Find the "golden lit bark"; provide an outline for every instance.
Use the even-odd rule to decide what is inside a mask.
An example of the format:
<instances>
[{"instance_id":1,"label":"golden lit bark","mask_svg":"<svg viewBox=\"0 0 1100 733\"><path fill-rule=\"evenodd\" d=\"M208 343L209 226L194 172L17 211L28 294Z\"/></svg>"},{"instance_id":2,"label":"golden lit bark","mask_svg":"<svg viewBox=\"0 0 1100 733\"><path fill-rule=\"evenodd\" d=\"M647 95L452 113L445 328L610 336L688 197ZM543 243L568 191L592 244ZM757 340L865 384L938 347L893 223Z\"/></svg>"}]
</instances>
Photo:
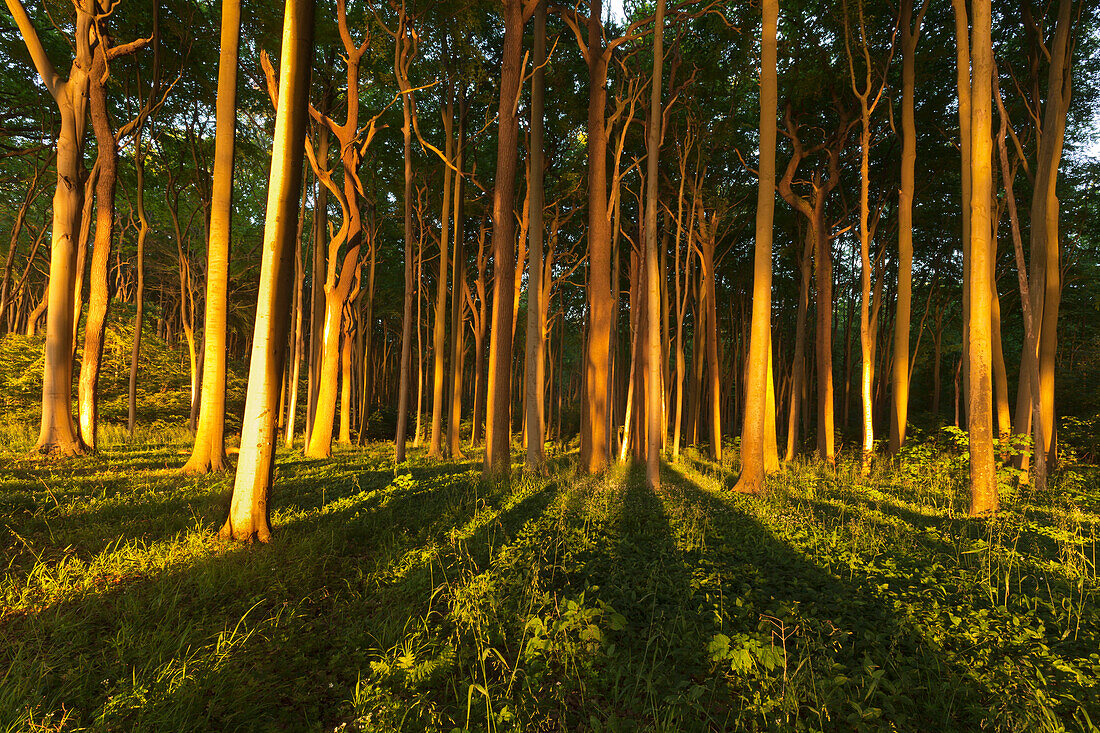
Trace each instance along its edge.
<instances>
[{"instance_id":1,"label":"golden lit bark","mask_svg":"<svg viewBox=\"0 0 1100 733\"><path fill-rule=\"evenodd\" d=\"M82 204L82 159L88 97L88 77L92 61L90 40L92 16L76 3L75 52L68 79L62 79L51 62L20 0L5 0L28 50L41 80L58 107L60 126L57 141L57 184L53 199L52 241L47 292L47 315L43 378L42 413L40 432L34 451L44 453L74 454L81 451L71 412L71 383L74 342L73 322L74 302L73 292L76 251L75 241Z\"/></svg>"},{"instance_id":2,"label":"golden lit bark","mask_svg":"<svg viewBox=\"0 0 1100 733\"><path fill-rule=\"evenodd\" d=\"M230 255L233 167L235 143L237 74L240 27L240 0L222 0L214 162L207 257L203 373L198 424L191 456L183 468L184 473L199 473L222 470L227 467L224 444L227 298Z\"/></svg>"},{"instance_id":3,"label":"golden lit bark","mask_svg":"<svg viewBox=\"0 0 1100 733\"><path fill-rule=\"evenodd\" d=\"M648 422L646 453L646 480L649 487L654 489L660 486L659 465L663 428L662 348L660 335L662 307L657 227L659 182L658 167L662 133L662 105L660 92L663 78L663 45L665 0L657 0L656 7L650 104L647 125L647 184L645 222L645 249L647 334L646 414ZM716 403L715 412L720 415L715 424L718 453L721 449L720 412ZM712 370L717 377L717 363ZM718 341L715 337L715 355Z\"/></svg>"},{"instance_id":4,"label":"golden lit bark","mask_svg":"<svg viewBox=\"0 0 1100 733\"><path fill-rule=\"evenodd\" d=\"M257 305L239 457L229 515L219 534L224 539L270 541L269 499L273 481L277 416L287 340L286 329L289 317L290 279L293 274L293 252L307 118L308 91L313 43L313 0L286 0L280 57L279 90L269 183Z\"/></svg>"},{"instance_id":5,"label":"golden lit bark","mask_svg":"<svg viewBox=\"0 0 1100 733\"><path fill-rule=\"evenodd\" d=\"M905 440L908 414L910 357L909 338L911 319L913 245L913 229L912 212L915 187L916 137L915 116L914 112L916 49L928 0L924 1L913 20L913 0L903 0L901 20L902 76L901 134L902 138L901 169L898 205L898 269L897 300L894 327L892 386L892 403L888 450L892 455L897 452Z\"/></svg>"},{"instance_id":6,"label":"golden lit bark","mask_svg":"<svg viewBox=\"0 0 1100 733\"><path fill-rule=\"evenodd\" d=\"M507 476L510 470L511 389L513 306L515 292L515 221L514 214L515 182L518 151L518 119L515 102L519 94L523 73L522 45L525 10L522 0L503 0L505 33L503 43L498 118L497 159L494 183L492 218L492 244L494 268L492 315L487 379L486 440L484 473Z\"/></svg>"},{"instance_id":7,"label":"golden lit bark","mask_svg":"<svg viewBox=\"0 0 1100 733\"><path fill-rule=\"evenodd\" d=\"M741 473L734 487L735 492L758 493L765 489L765 438L771 322L772 246L775 193L775 149L777 125L777 42L778 0L762 0L763 21L760 84L759 148L760 152L755 244L753 296L741 452Z\"/></svg>"},{"instance_id":8,"label":"golden lit bark","mask_svg":"<svg viewBox=\"0 0 1100 733\"><path fill-rule=\"evenodd\" d=\"M545 416L544 395L546 372L543 275L544 193L543 119L544 111L544 67L546 60L546 1L540 0L534 15L534 69L531 82L530 171L530 182L528 188L529 227L528 266L528 292L525 366L526 372L525 392L527 447L524 470L540 473L544 467Z\"/></svg>"},{"instance_id":9,"label":"golden lit bark","mask_svg":"<svg viewBox=\"0 0 1100 733\"><path fill-rule=\"evenodd\" d=\"M992 197L992 77L991 0L973 0L971 141L971 225L970 266L966 274L970 281L970 320L967 335L969 343L969 396L968 423L970 439L971 516L991 515L998 510L992 407L991 285L992 229L991 205Z\"/></svg>"}]
</instances>

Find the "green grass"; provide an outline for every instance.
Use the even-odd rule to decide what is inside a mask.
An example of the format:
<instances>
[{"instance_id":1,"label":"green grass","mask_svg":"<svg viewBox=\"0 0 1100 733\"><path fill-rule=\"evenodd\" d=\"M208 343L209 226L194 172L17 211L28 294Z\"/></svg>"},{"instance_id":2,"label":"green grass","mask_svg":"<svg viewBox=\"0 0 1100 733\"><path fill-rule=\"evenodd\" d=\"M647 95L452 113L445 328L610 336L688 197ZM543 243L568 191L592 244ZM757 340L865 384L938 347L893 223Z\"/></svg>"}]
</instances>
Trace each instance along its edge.
<instances>
[{"instance_id":1,"label":"green grass","mask_svg":"<svg viewBox=\"0 0 1100 733\"><path fill-rule=\"evenodd\" d=\"M391 445L339 450L329 462L280 453L269 546L241 546L217 541L231 486L231 476L181 477L176 470L186 458L186 435L152 432L133 442L112 434L100 455L59 463L28 461L17 452L33 433L10 425L0 429L0 534L6 566L0 585L0 730L145 731L696 730L1089 730L1100 720L1100 614L1097 610L1096 542L1100 517L1100 473L1085 466L1065 469L1045 496L1007 490L1003 515L987 522L967 519L961 459L949 451L915 448L899 463L882 463L865 479L847 462L830 472L810 463L790 466L763 498L731 495L732 466L715 466L694 452L664 470L662 491L647 491L639 474L618 466L599 480L575 475L571 455L553 454L549 478L515 478L510 484L481 482L477 463L430 463L418 452L395 478Z\"/></svg>"}]
</instances>

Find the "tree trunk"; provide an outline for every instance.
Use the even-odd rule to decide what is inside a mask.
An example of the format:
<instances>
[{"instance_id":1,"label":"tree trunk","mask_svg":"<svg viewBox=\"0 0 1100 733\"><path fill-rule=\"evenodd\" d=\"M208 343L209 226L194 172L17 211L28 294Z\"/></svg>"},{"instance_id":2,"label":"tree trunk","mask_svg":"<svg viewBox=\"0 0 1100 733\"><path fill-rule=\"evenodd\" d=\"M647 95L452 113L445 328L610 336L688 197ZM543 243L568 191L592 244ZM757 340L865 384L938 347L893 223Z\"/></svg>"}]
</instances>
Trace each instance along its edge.
<instances>
[{"instance_id":1,"label":"tree trunk","mask_svg":"<svg viewBox=\"0 0 1100 733\"><path fill-rule=\"evenodd\" d=\"M906 434L909 385L909 337L911 316L913 241L912 211L915 186L916 138L914 105L915 87L915 54L927 1L923 4L913 24L913 0L903 0L901 21L902 51L902 104L901 127L902 143L899 206L897 311L895 317L892 381L892 406L888 450L894 455L904 443Z\"/></svg>"},{"instance_id":2,"label":"tree trunk","mask_svg":"<svg viewBox=\"0 0 1100 733\"><path fill-rule=\"evenodd\" d=\"M646 454L646 480L649 487L654 490L660 486L659 466L663 429L663 407L661 323L662 313L667 334L667 309L661 309L661 278L658 247L657 221L658 215L658 167L662 133L662 112L661 89L663 77L663 47L665 0L657 0L653 46L653 66L649 115L647 122L647 157L645 231L645 245L647 337L646 414L648 422ZM719 454L721 449L720 418L715 419L716 443ZM713 364L712 373L717 387L717 364ZM718 342L715 338L715 355Z\"/></svg>"},{"instance_id":3,"label":"tree trunk","mask_svg":"<svg viewBox=\"0 0 1100 733\"><path fill-rule=\"evenodd\" d=\"M465 327L464 314L466 282L466 258L463 239L464 235L463 204L463 181L461 173L456 173L453 190L454 240L452 290L452 315L451 319L452 351L451 365L452 375L451 395L448 416L448 453L453 460L463 459L460 433L461 423L463 376L465 356ZM458 129L456 137L455 163L457 171L463 171L463 157L465 110L465 87L460 88L458 110Z\"/></svg>"},{"instance_id":4,"label":"tree trunk","mask_svg":"<svg viewBox=\"0 0 1100 733\"><path fill-rule=\"evenodd\" d=\"M290 280L293 274L293 251L306 129L309 79L312 62L314 9L312 0L286 0L280 58L279 92L268 193L257 307L239 456L229 517L219 533L223 539L270 541L269 497L273 482L276 435L275 422L286 349Z\"/></svg>"},{"instance_id":5,"label":"tree trunk","mask_svg":"<svg viewBox=\"0 0 1100 733\"><path fill-rule=\"evenodd\" d=\"M235 141L237 72L240 28L240 0L222 0L222 10L216 117L215 153L210 215L205 307L202 394L194 446L191 456L183 468L184 473L201 473L226 469L224 437L226 358L226 332L230 254L233 169ZM295 0L308 3L312 12L312 0Z\"/></svg>"},{"instance_id":6,"label":"tree trunk","mask_svg":"<svg viewBox=\"0 0 1100 733\"><path fill-rule=\"evenodd\" d=\"M450 233L453 177L450 168L455 157L453 131L454 106L452 89L448 82L443 117L446 162L443 169L443 188L440 237L439 242L440 257L438 267L437 287L433 331L433 396L431 429L428 454L428 458L439 459L443 457L442 434L444 398L447 310L448 255L451 246Z\"/></svg>"},{"instance_id":7,"label":"tree trunk","mask_svg":"<svg viewBox=\"0 0 1100 733\"><path fill-rule=\"evenodd\" d=\"M117 144L108 115L106 84L108 71L106 37L102 37L94 53L90 86L90 114L97 145L97 163L99 174L96 185L96 228L89 287L89 303L79 381L78 402L80 439L93 452L97 447L98 409L98 387L109 302L108 293L108 266L114 234L114 205L118 159Z\"/></svg>"},{"instance_id":8,"label":"tree trunk","mask_svg":"<svg viewBox=\"0 0 1100 733\"><path fill-rule=\"evenodd\" d=\"M741 473L733 490L748 493L760 493L765 487L764 439L771 324L772 254L772 238L775 192L775 148L777 124L777 34L778 0L762 0L763 26L760 86L759 149L759 174L754 263L753 305L742 438Z\"/></svg>"},{"instance_id":9,"label":"tree trunk","mask_svg":"<svg viewBox=\"0 0 1100 733\"><path fill-rule=\"evenodd\" d=\"M973 0L971 143L971 224L970 265L966 273L970 281L970 321L967 335L969 344L969 408L967 412L970 440L971 516L982 516L996 513L998 509L992 409L991 284L991 258L993 251L991 240L992 162L992 83L993 63L991 33L991 0Z\"/></svg>"},{"instance_id":10,"label":"tree trunk","mask_svg":"<svg viewBox=\"0 0 1100 733\"><path fill-rule=\"evenodd\" d=\"M531 85L530 179L528 189L529 226L528 267L528 297L525 366L526 370L526 422L527 444L525 470L540 473L544 468L545 415L544 393L545 373L545 333L543 311L543 289L544 173L543 148L544 67L546 60L546 0L538 0L535 16L533 71Z\"/></svg>"},{"instance_id":11,"label":"tree trunk","mask_svg":"<svg viewBox=\"0 0 1100 733\"><path fill-rule=\"evenodd\" d=\"M494 266L493 300L487 387L487 434L484 472L488 475L506 476L510 470L510 434L512 331L515 267L515 240L514 203L518 140L518 120L515 105L523 75L522 53L524 10L522 0L503 0L505 31L502 55L497 158L494 186L492 243Z\"/></svg>"},{"instance_id":12,"label":"tree trunk","mask_svg":"<svg viewBox=\"0 0 1100 733\"><path fill-rule=\"evenodd\" d=\"M5 0L28 49L39 76L57 104L60 120L60 130L57 141L57 184L53 200L53 217L50 268L47 290L47 318L44 360L41 428L34 450L41 453L73 454L82 451L71 414L71 383L74 337L72 324L74 308L73 288L76 249L74 239L78 229L82 200L82 159L88 92L88 73L91 67L91 51L88 40L91 32L92 18L78 6L75 25L76 53L67 81L62 79L51 63L28 16L19 0Z\"/></svg>"},{"instance_id":13,"label":"tree trunk","mask_svg":"<svg viewBox=\"0 0 1100 733\"><path fill-rule=\"evenodd\" d=\"M580 447L580 464L588 473L598 473L607 466L609 446L607 431L608 411L608 370L613 313L612 307L611 238L607 191L607 155L608 135L605 116L607 71L611 51L605 47L602 32L602 0L589 0L587 59L589 70L589 94L587 139L589 226L589 271L588 284L589 324L585 362L585 388Z\"/></svg>"}]
</instances>

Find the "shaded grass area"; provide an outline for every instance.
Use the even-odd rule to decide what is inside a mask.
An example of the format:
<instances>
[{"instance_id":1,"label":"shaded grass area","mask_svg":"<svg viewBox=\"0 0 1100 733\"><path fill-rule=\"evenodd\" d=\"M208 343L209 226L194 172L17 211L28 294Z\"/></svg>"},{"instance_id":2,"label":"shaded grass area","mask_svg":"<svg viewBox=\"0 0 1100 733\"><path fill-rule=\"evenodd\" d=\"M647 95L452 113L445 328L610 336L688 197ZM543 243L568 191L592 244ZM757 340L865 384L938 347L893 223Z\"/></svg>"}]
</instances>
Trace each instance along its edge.
<instances>
[{"instance_id":1,"label":"shaded grass area","mask_svg":"<svg viewBox=\"0 0 1100 733\"><path fill-rule=\"evenodd\" d=\"M395 475L390 445L338 450L331 461L308 461L293 453L279 453L271 545L250 547L221 543L214 536L229 503L230 476L182 477L176 471L186 457L176 442L156 446L116 443L98 456L54 464L0 456L0 517L6 569L0 584L0 730L251 730L358 731L481 730L1087 730L1098 720L1100 619L1095 561L1100 477L1091 469L1068 469L1045 497L1006 491L1006 512L994 521L967 520L957 467L948 460L883 464L868 478L845 463L833 472L803 463L788 467L767 497L742 497L727 492L728 470L694 454L663 469L663 487L657 494L645 488L640 474L619 466L600 479L577 476L570 456L555 455L547 477L515 477L510 484L482 482L478 462L429 463L419 453Z\"/></svg>"}]
</instances>

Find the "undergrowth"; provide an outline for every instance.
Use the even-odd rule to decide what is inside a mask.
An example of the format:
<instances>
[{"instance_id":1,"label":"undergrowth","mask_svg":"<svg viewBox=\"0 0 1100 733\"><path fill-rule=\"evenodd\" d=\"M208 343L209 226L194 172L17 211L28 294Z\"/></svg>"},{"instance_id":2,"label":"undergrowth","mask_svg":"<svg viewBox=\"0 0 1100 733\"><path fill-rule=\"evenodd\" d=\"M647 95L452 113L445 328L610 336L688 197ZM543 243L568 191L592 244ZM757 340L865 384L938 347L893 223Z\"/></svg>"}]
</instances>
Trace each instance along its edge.
<instances>
[{"instance_id":1,"label":"undergrowth","mask_svg":"<svg viewBox=\"0 0 1100 733\"><path fill-rule=\"evenodd\" d=\"M151 432L148 445L116 436L99 455L56 464L0 455L0 508L6 569L0 581L0 730L592 731L793 730L1091 730L1100 719L1096 549L1100 480L1095 468L1067 466L1042 496L1004 483L1004 511L992 521L966 518L965 473L957 451L914 447L895 462L881 461L867 477L843 457L835 470L804 462L788 466L762 498L732 495L733 465L717 466L693 451L663 469L660 492L646 490L641 474L618 466L599 479L576 475L572 455L552 454L549 475L487 484L476 462L427 462L420 453L394 472L391 444L338 450L328 463L280 452L272 521L276 539L266 547L224 544L214 536L227 508L231 476L182 477L186 435Z\"/></svg>"}]
</instances>

